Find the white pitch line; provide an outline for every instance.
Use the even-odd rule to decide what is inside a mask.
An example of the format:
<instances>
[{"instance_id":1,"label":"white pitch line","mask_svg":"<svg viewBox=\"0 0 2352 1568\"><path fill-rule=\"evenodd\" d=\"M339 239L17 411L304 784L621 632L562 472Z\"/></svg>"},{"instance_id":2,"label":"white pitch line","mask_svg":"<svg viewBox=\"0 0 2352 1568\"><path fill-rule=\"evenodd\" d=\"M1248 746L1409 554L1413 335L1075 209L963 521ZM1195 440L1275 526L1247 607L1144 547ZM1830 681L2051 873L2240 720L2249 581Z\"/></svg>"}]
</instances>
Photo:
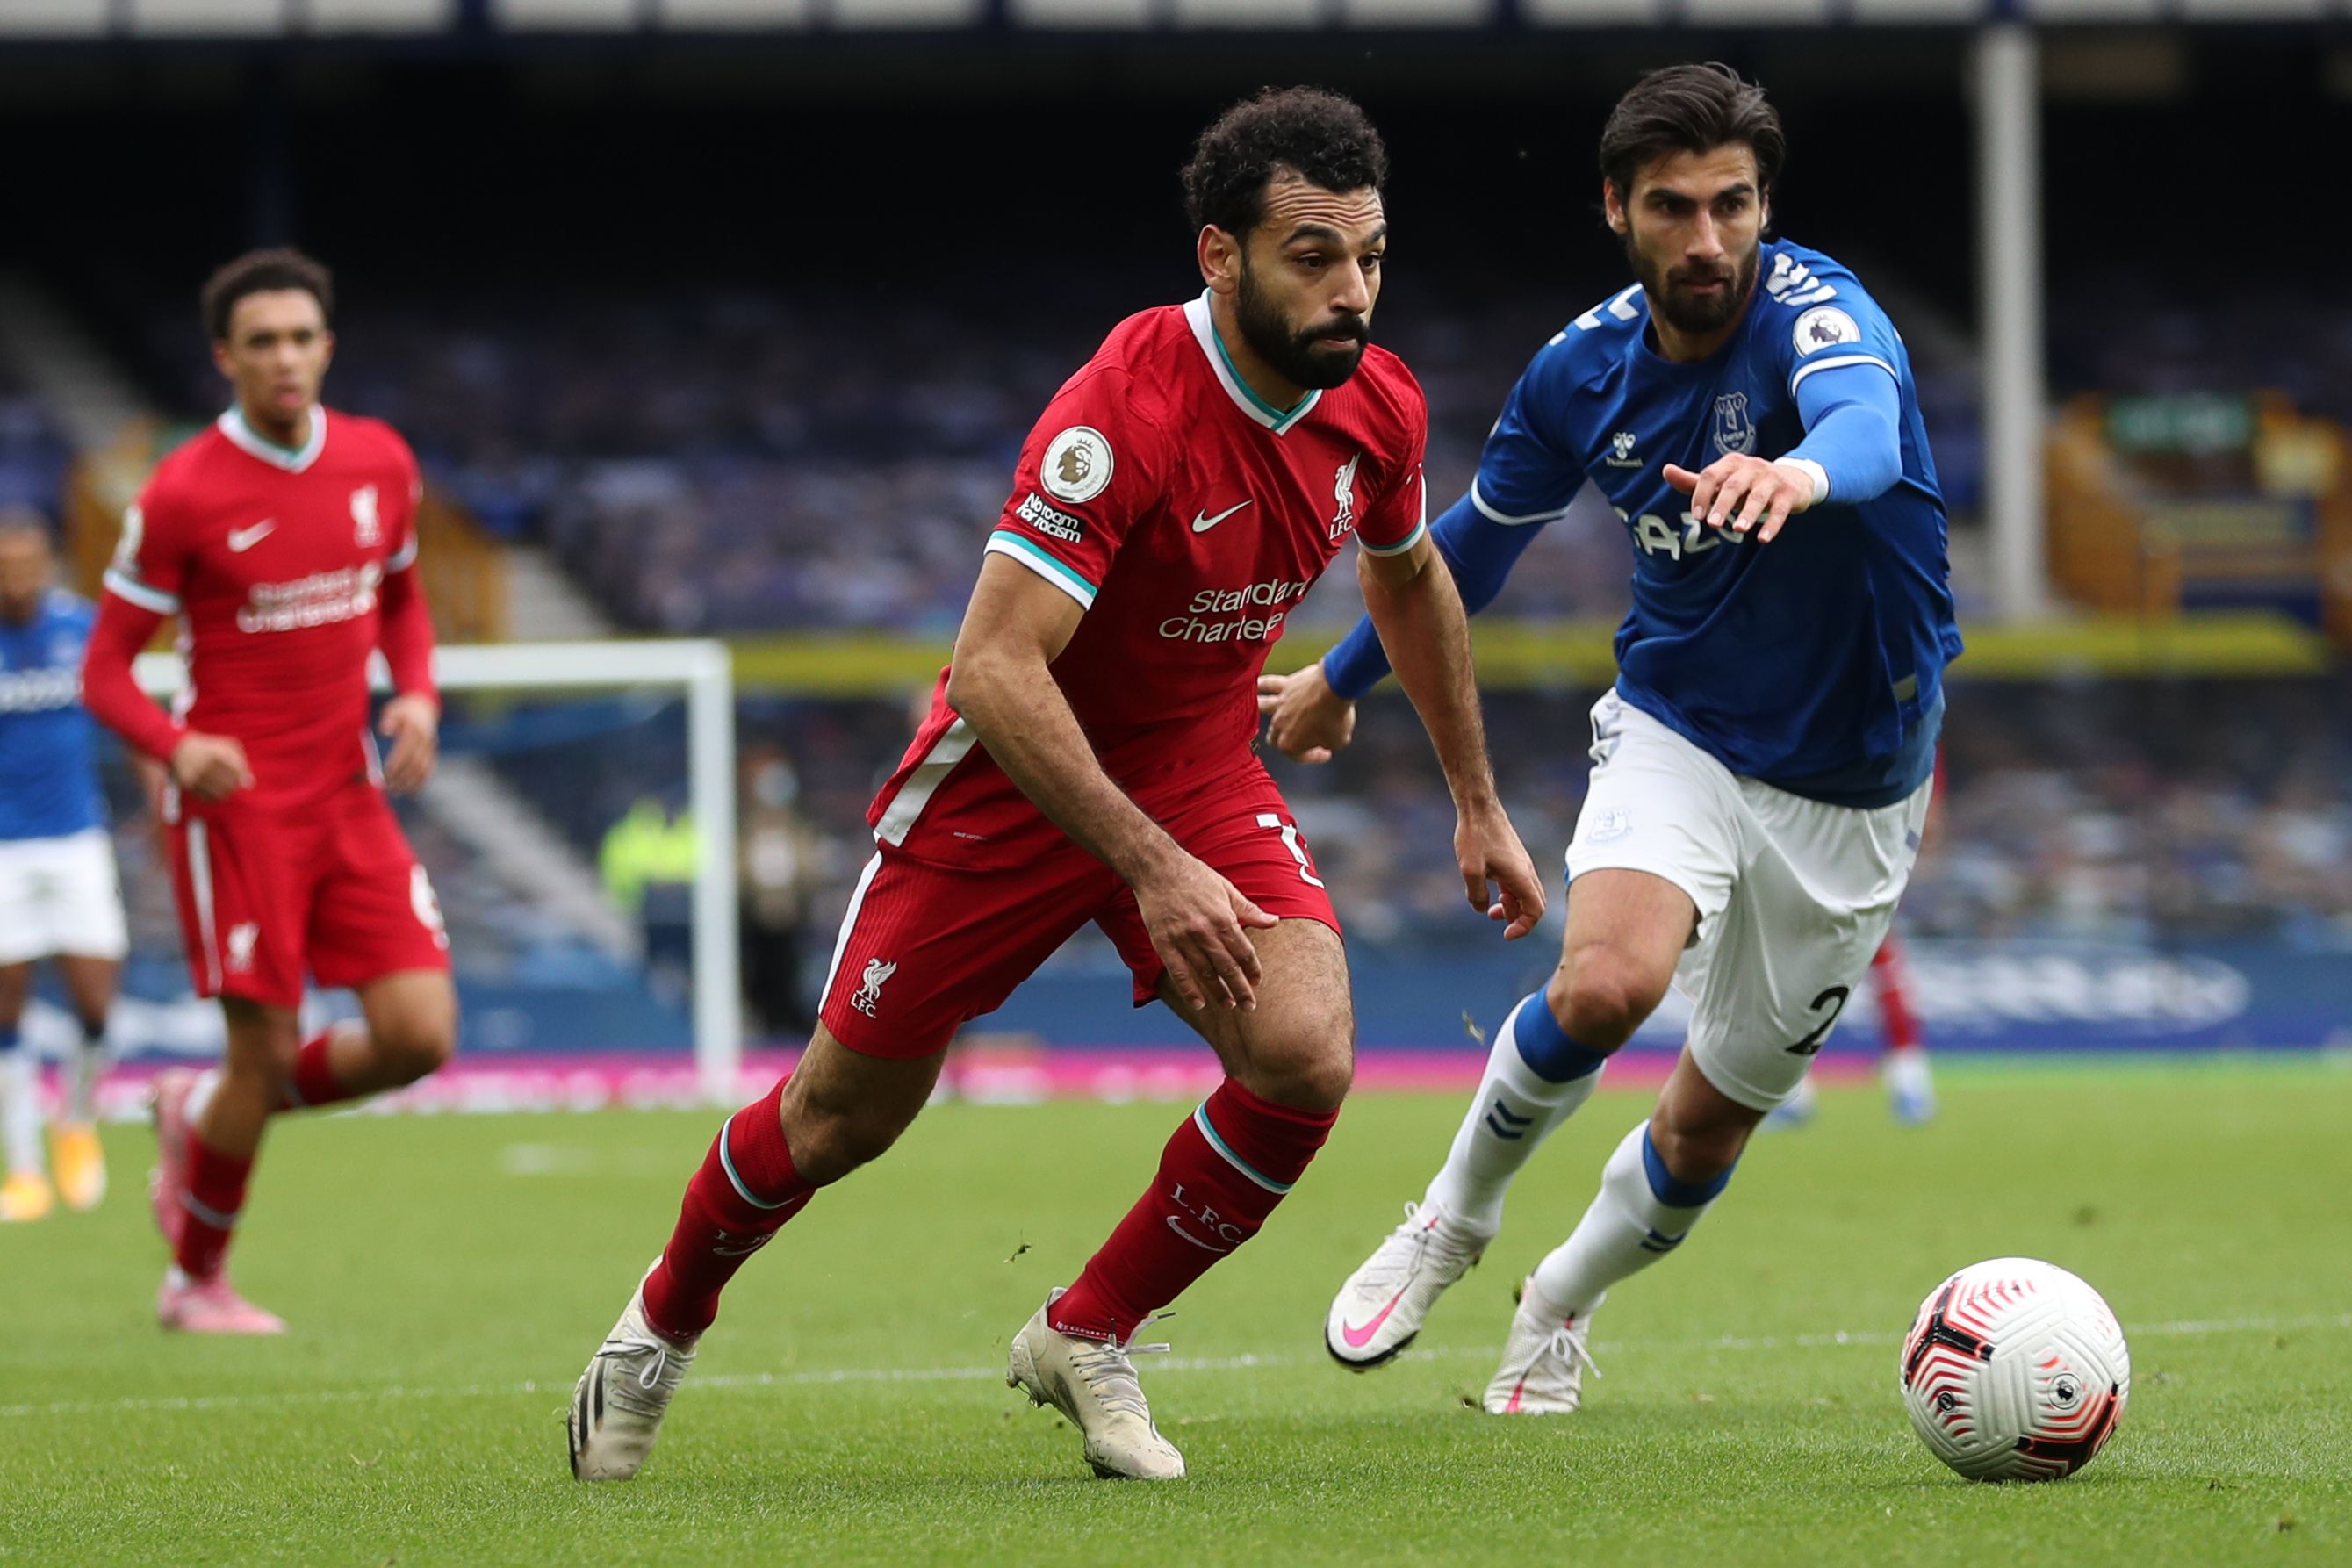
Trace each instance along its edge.
<instances>
[{"instance_id":1,"label":"white pitch line","mask_svg":"<svg viewBox=\"0 0 2352 1568\"><path fill-rule=\"evenodd\" d=\"M487 1397L507 1398L542 1393L569 1394L570 1384L532 1380L514 1384L413 1387L403 1385L331 1391L79 1400L0 1405L0 1420L61 1415L172 1412ZM692 1381L696 1390L782 1388L850 1384L931 1384L1002 1380L1003 1370L992 1367L855 1368L716 1375ZM1602 1352L1812 1349L1885 1346L1901 1342L1900 1331L1842 1331L1833 1333L1600 1342L1595 1348ZM2128 1339L2352 1328L2352 1313L2176 1321L2133 1325ZM1171 1357L1147 1362L1147 1372L1200 1372L1293 1367L1320 1361L1312 1356L1245 1354L1229 1357ZM1408 1351L1398 1359L1415 1362L1495 1358L1499 1346Z\"/></svg>"}]
</instances>

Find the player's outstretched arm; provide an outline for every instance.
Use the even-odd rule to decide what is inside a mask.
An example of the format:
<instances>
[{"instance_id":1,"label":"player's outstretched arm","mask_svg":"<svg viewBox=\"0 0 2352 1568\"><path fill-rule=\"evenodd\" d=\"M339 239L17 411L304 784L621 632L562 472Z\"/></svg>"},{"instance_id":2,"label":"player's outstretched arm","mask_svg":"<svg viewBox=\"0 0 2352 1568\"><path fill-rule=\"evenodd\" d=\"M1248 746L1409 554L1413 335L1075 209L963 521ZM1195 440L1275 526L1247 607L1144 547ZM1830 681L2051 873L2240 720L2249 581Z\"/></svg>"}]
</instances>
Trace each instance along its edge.
<instances>
[{"instance_id":1,"label":"player's outstretched arm","mask_svg":"<svg viewBox=\"0 0 2352 1568\"><path fill-rule=\"evenodd\" d=\"M1354 703L1391 672L1391 662L1372 617L1366 616L1317 663L1291 675L1261 677L1259 707L1269 719L1269 739L1293 761L1325 763L1353 738ZM1439 555L1455 582L1465 614L1475 615L1495 599L1517 560L1544 524L1540 521L1506 526L1481 513L1474 496L1466 493L1430 527Z\"/></svg>"},{"instance_id":2,"label":"player's outstretched arm","mask_svg":"<svg viewBox=\"0 0 2352 1568\"><path fill-rule=\"evenodd\" d=\"M1359 574L1368 608L1402 683L1431 736L1457 809L1456 856L1470 903L1507 924L1506 938L1517 939L1534 929L1547 906L1542 885L1496 795L1475 681L1466 616L1461 595L1432 541L1425 538L1409 551L1394 555L1360 554Z\"/></svg>"},{"instance_id":3,"label":"player's outstretched arm","mask_svg":"<svg viewBox=\"0 0 2352 1568\"><path fill-rule=\"evenodd\" d=\"M215 801L254 782L241 744L231 737L208 735L183 730L137 686L133 663L162 621L162 616L109 593L104 596L86 649L82 672L83 703L94 718L138 750L166 764L175 784L202 798Z\"/></svg>"},{"instance_id":4,"label":"player's outstretched arm","mask_svg":"<svg viewBox=\"0 0 2352 1568\"><path fill-rule=\"evenodd\" d=\"M1106 773L1049 668L1075 633L1085 611L1065 591L1003 554L986 556L953 653L947 700L1007 774L1052 822L1117 872L1134 891L1150 937L1181 994L1191 1006L1253 1006L1260 963L1244 928L1276 924L1215 871L1185 851L1128 797Z\"/></svg>"}]
</instances>

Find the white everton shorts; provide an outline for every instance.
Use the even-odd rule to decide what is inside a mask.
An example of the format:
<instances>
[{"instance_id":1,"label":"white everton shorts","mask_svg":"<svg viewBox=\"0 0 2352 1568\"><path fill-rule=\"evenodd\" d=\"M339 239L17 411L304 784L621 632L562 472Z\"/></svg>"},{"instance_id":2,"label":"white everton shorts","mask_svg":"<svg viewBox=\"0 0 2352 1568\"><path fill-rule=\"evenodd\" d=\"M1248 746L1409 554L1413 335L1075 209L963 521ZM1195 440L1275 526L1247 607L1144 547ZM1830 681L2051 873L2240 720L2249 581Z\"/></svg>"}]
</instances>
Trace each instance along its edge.
<instances>
[{"instance_id":1,"label":"white everton shorts","mask_svg":"<svg viewBox=\"0 0 2352 1568\"><path fill-rule=\"evenodd\" d=\"M1594 770L1567 857L1568 879L1607 868L1647 871L1682 889L1697 907L1698 925L1677 967L1675 984L1693 1003L1688 1047L1706 1079L1733 1101L1767 1111L1793 1094L1886 935L1910 873L1929 805L1932 781L1898 803L1871 809L1818 803L1737 774L1661 721L1624 702L1612 688L1592 710Z\"/></svg>"},{"instance_id":2,"label":"white everton shorts","mask_svg":"<svg viewBox=\"0 0 2352 1568\"><path fill-rule=\"evenodd\" d=\"M0 964L12 964L55 955L119 959L127 952L127 932L110 835L100 827L60 837L0 841Z\"/></svg>"}]
</instances>

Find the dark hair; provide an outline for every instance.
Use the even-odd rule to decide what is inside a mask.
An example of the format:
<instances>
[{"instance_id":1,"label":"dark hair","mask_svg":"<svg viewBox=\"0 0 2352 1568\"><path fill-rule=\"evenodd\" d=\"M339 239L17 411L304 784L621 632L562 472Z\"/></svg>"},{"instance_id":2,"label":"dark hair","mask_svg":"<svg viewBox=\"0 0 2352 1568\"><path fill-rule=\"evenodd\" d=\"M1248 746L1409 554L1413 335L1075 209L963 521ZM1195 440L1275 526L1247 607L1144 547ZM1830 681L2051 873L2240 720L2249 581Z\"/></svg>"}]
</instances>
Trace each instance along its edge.
<instances>
[{"instance_id":1,"label":"dark hair","mask_svg":"<svg viewBox=\"0 0 2352 1568\"><path fill-rule=\"evenodd\" d=\"M1213 225L1236 237L1250 232L1263 218L1266 186L1285 170L1328 191L1381 187L1388 174L1388 157L1380 134L1360 106L1342 96L1315 88L1265 89L1230 108L1202 132L1181 174L1188 216L1195 228Z\"/></svg>"},{"instance_id":2,"label":"dark hair","mask_svg":"<svg viewBox=\"0 0 2352 1568\"><path fill-rule=\"evenodd\" d=\"M334 308L332 277L329 268L294 248L268 248L249 252L220 267L205 283L200 294L200 310L209 340L216 342L227 339L234 309L241 299L258 292L296 289L310 292L319 304L322 318L331 321Z\"/></svg>"},{"instance_id":3,"label":"dark hair","mask_svg":"<svg viewBox=\"0 0 2352 1568\"><path fill-rule=\"evenodd\" d=\"M1747 144L1756 156L1760 189L1770 192L1786 159L1787 142L1780 119L1759 87L1746 81L1729 65L1710 62L1666 67L1645 74L1618 100L1604 127L1600 142L1599 168L1622 201L1630 199L1635 176L1654 159L1677 152L1705 153L1734 142Z\"/></svg>"}]
</instances>

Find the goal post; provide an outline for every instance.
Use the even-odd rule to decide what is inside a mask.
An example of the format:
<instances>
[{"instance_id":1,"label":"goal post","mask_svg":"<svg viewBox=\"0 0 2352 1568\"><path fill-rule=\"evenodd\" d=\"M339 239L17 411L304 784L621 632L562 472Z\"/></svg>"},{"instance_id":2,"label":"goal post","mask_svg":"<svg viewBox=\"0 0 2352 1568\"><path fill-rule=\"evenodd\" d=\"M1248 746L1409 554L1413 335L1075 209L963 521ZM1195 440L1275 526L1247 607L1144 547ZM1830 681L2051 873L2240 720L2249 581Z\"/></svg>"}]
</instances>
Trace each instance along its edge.
<instances>
[{"instance_id":1,"label":"goal post","mask_svg":"<svg viewBox=\"0 0 2352 1568\"><path fill-rule=\"evenodd\" d=\"M693 1052L700 1091L714 1103L732 1103L742 1052L741 996L739 973L734 687L730 654L725 643L706 638L447 645L435 650L435 679L445 692L583 693L653 687L677 688L685 694L686 800L696 827L698 866L691 891L690 1001ZM142 688L157 698L170 698L184 688L187 671L178 653L141 655L135 671ZM387 688L381 658L373 660L375 684Z\"/></svg>"}]
</instances>

